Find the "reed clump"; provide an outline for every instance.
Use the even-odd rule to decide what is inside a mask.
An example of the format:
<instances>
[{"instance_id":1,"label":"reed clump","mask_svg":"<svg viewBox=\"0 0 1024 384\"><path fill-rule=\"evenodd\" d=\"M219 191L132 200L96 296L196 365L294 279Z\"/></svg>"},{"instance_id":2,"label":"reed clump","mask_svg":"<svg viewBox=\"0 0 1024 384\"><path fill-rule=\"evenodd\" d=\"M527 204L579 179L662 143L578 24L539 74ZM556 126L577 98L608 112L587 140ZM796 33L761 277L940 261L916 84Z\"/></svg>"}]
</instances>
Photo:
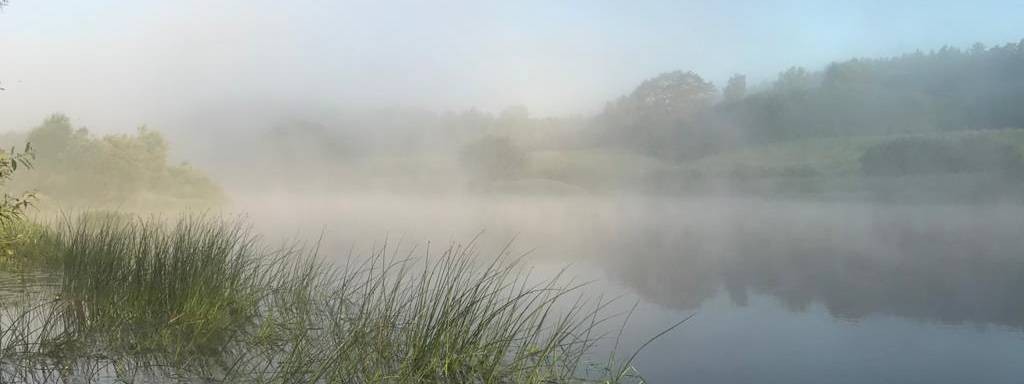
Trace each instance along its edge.
<instances>
[{"instance_id":1,"label":"reed clump","mask_svg":"<svg viewBox=\"0 0 1024 384\"><path fill-rule=\"evenodd\" d=\"M386 245L364 256L349 256L343 265L329 265L301 247L267 248L239 221L188 215L174 220L95 214L61 221L44 235L51 249L38 264L51 266L61 279L49 298L26 310L0 313L0 381L34 376L66 381L77 373L120 380L198 380L224 382L322 382L326 383L407 382L542 383L622 380L621 371L601 370L603 377L587 375L589 353L599 337L595 330L608 318L603 314L606 302L579 293L583 285L562 277L534 278L503 250L496 258L482 259L473 242L466 245L453 244L437 254L400 253Z\"/></svg>"},{"instance_id":2,"label":"reed clump","mask_svg":"<svg viewBox=\"0 0 1024 384\"><path fill-rule=\"evenodd\" d=\"M266 289L254 238L243 225L226 221L199 217L186 217L171 223L154 218L144 219L112 215L87 215L73 222L66 222L54 234L61 249L54 255L62 273L61 302L76 332L91 336L98 333L102 343L111 345L114 350L133 354L160 354L188 358L215 353L231 336L254 318Z\"/></svg>"}]
</instances>

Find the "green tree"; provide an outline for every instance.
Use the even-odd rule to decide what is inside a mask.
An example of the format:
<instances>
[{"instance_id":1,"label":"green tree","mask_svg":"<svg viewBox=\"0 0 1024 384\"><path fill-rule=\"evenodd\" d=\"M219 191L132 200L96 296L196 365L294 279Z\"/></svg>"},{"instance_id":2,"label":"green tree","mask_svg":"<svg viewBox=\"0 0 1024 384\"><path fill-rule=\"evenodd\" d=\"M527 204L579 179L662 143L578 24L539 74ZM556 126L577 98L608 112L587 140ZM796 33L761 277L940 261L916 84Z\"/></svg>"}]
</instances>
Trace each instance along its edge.
<instances>
[{"instance_id":1,"label":"green tree","mask_svg":"<svg viewBox=\"0 0 1024 384\"><path fill-rule=\"evenodd\" d=\"M215 183L187 165L169 165L169 145L160 133L142 126L133 134L116 134L97 137L84 128L74 129L68 116L57 114L46 119L42 124L30 131L27 137L40 156L34 171L17 180L21 185L37 188L40 194L64 205L86 204L90 206L119 205L148 202L173 205L181 203L213 203L224 199L221 190Z\"/></svg>"},{"instance_id":2,"label":"green tree","mask_svg":"<svg viewBox=\"0 0 1024 384\"><path fill-rule=\"evenodd\" d=\"M785 71L779 74L777 79L774 85L774 89L778 91L784 92L805 91L811 89L814 85L811 74L809 71L802 67L797 66L789 68Z\"/></svg>"},{"instance_id":3,"label":"green tree","mask_svg":"<svg viewBox=\"0 0 1024 384\"><path fill-rule=\"evenodd\" d=\"M729 79L727 84L723 91L723 97L726 102L735 102L740 100L746 96L747 87L746 80L746 76L741 74L735 74Z\"/></svg>"},{"instance_id":4,"label":"green tree","mask_svg":"<svg viewBox=\"0 0 1024 384\"><path fill-rule=\"evenodd\" d=\"M644 81L628 96L628 103L643 113L665 116L671 118L685 118L692 117L695 113L709 106L715 91L714 85L708 82L692 71L673 71L675 72L664 73L654 78Z\"/></svg>"},{"instance_id":5,"label":"green tree","mask_svg":"<svg viewBox=\"0 0 1024 384\"><path fill-rule=\"evenodd\" d=\"M636 150L670 158L699 156L708 131L702 129L701 120L712 104L716 89L712 83L708 82L692 71L675 71L662 74L643 82L631 93L608 105L597 121L601 131L600 140L610 145L630 147Z\"/></svg>"},{"instance_id":6,"label":"green tree","mask_svg":"<svg viewBox=\"0 0 1024 384\"><path fill-rule=\"evenodd\" d=\"M67 152L74 136L74 131L71 125L70 120L67 116L60 114L54 114L49 117L39 126L30 131L27 141L33 143L37 149L44 153L57 155ZM53 159L57 157L49 157Z\"/></svg>"}]
</instances>

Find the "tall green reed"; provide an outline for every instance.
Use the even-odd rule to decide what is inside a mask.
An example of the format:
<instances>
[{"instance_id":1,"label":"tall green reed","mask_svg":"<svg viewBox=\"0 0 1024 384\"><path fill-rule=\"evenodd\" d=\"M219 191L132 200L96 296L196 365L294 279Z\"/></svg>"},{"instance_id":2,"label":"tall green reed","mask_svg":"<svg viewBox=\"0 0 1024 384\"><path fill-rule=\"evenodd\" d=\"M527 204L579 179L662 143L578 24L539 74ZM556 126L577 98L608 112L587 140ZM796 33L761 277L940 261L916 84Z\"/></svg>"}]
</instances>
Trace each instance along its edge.
<instances>
[{"instance_id":1,"label":"tall green reed","mask_svg":"<svg viewBox=\"0 0 1024 384\"><path fill-rule=\"evenodd\" d=\"M327 383L402 382L549 383L556 382L623 381L625 376L607 368L603 377L587 377L585 368L600 337L608 302L582 293L584 285L559 273L553 277L535 276L504 248L496 257L481 257L474 240L466 245L451 244L439 253L404 251L388 243L364 256L349 255L340 266L321 261L317 250L298 247L268 248L241 222L205 216L183 216L175 220L108 214L91 214L62 220L48 234L53 251L44 256L61 276L61 285L48 305L27 312L47 322L8 322L9 352L0 347L0 367L36 367L16 372L51 372L58 367L99 367L120 381L140 377L228 382L322 382ZM33 333L31 324L46 324L46 331Z\"/></svg>"}]
</instances>

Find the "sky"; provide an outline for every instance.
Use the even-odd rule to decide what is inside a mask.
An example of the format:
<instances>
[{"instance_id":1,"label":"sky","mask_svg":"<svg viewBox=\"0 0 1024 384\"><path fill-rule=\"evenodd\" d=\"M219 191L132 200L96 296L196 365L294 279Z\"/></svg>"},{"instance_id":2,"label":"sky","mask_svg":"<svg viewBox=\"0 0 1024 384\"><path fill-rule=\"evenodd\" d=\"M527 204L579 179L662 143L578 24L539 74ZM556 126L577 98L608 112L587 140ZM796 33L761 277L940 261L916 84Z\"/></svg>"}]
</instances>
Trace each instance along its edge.
<instances>
[{"instance_id":1,"label":"sky","mask_svg":"<svg viewBox=\"0 0 1024 384\"><path fill-rule=\"evenodd\" d=\"M949 45L966 47L978 41L992 46L1024 39L1024 1L806 1L784 0L742 1L450 1L178 0L13 0L0 13L0 88L0 131L29 128L53 112L62 112L97 131L128 131L143 123L174 130L175 117L215 105L252 102L303 105L363 107L398 106L444 111L476 108L494 112L511 105L524 105L536 116L593 114L606 102L628 92L642 80L670 70L693 70L720 86L734 73L747 74L750 82L771 81L777 72L795 64L815 69L840 58L885 56Z\"/></svg>"}]
</instances>

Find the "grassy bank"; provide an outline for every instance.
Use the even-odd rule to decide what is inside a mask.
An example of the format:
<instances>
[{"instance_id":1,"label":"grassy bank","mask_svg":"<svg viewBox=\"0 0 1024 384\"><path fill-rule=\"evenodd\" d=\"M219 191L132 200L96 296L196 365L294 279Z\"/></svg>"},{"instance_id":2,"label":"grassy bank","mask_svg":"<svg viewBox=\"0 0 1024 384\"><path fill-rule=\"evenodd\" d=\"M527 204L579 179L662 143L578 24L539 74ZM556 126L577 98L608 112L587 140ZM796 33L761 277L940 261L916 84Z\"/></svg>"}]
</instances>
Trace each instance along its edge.
<instances>
[{"instance_id":1,"label":"grassy bank","mask_svg":"<svg viewBox=\"0 0 1024 384\"><path fill-rule=\"evenodd\" d=\"M609 150L543 151L530 153L528 165L521 176L538 190L579 191L591 192L610 191L648 192L658 194L712 196L735 195L788 198L842 200L846 199L902 202L924 201L932 202L1018 201L1024 185L1024 130L1004 129L904 135L842 137L805 139L736 147L697 159L675 162L642 155ZM495 185L519 187L517 183L505 182Z\"/></svg>"},{"instance_id":2,"label":"grassy bank","mask_svg":"<svg viewBox=\"0 0 1024 384\"><path fill-rule=\"evenodd\" d=\"M49 382L167 380L231 382L543 382L622 381L627 370L609 368L610 362L591 370L589 352L600 336L594 330L608 319L601 313L606 303L586 298L571 279L533 279L505 254L482 263L474 246L451 245L438 255L419 257L384 247L364 257L350 257L347 265L335 267L316 260L315 253L295 247L268 248L241 223L207 217L186 217L173 221L94 213L46 227L34 226L35 231L3 258L20 270L49 271L57 282L30 300L6 301L0 316L0 381Z\"/></svg>"}]
</instances>

